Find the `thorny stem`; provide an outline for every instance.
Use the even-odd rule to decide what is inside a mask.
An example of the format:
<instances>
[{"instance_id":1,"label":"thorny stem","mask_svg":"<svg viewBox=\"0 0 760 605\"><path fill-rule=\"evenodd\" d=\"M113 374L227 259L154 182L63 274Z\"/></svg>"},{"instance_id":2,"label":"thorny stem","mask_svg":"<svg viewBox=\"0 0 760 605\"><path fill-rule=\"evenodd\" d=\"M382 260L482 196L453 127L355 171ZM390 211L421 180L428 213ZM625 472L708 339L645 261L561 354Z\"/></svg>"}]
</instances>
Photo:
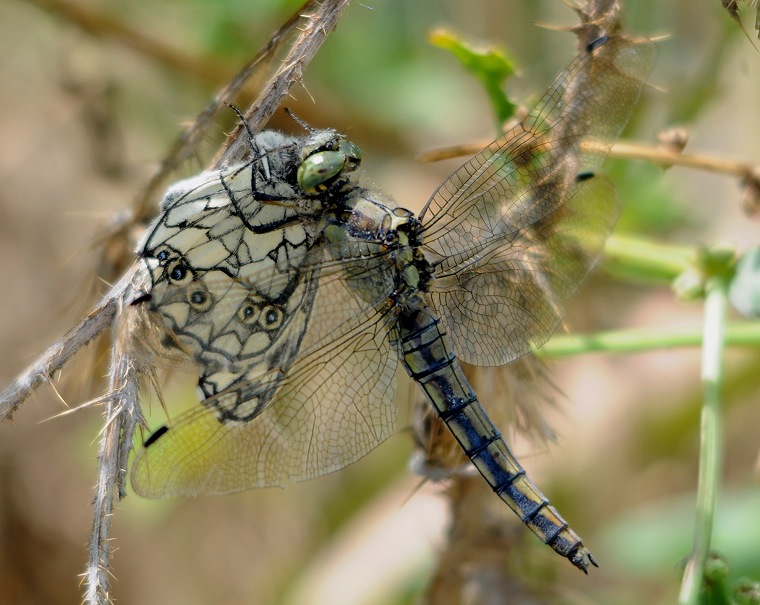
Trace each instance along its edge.
<instances>
[{"instance_id":1,"label":"thorny stem","mask_svg":"<svg viewBox=\"0 0 760 605\"><path fill-rule=\"evenodd\" d=\"M119 287L122 292L127 282L123 279L82 321L52 346L0 393L0 421L9 419L19 406L41 384L49 381L54 373L63 367L76 352L95 338L112 324L118 312Z\"/></svg>"},{"instance_id":2,"label":"thorny stem","mask_svg":"<svg viewBox=\"0 0 760 605\"><path fill-rule=\"evenodd\" d=\"M272 59L296 28L300 28L299 42L309 48L311 55L292 59L293 51L287 57L299 65L302 70L309 63L326 38L321 38L312 50L310 46L314 37L320 34L325 27L332 31L342 10L348 5L348 0L343 0L335 7L336 1L320 3L315 0L310 0L281 27L276 31L250 61L236 74L228 78L228 82L198 116L177 138L154 174L137 197L131 223L140 223L153 217L155 199L167 176L173 172L188 158L192 155L211 125L219 110L236 98L261 66ZM273 115L282 98L294 83L300 80L301 74L283 73L282 68L270 79L269 83L251 104L246 115L251 131L256 132L262 129ZM246 130L237 127L230 135L209 169L219 169L224 163L219 156L231 145L235 145L235 151L224 158L226 162L247 146ZM270 94L278 94L276 104L268 100ZM329 18L328 26L321 25L325 17L320 13L326 13ZM266 110L254 115L258 106L266 106ZM274 91L273 81L281 82Z\"/></svg>"},{"instance_id":3,"label":"thorny stem","mask_svg":"<svg viewBox=\"0 0 760 605\"><path fill-rule=\"evenodd\" d=\"M100 455L99 478L94 501L94 520L89 552L90 556L85 576L86 590L85 601L88 605L104 605L110 602L108 588L110 517L113 507L113 497L116 490L123 498L126 468L135 425L139 416L137 405L137 374L133 361L126 353L126 347L117 343L113 348L109 390L107 398L106 418ZM134 269L127 272L122 279L87 317L55 344L0 394L0 420L8 418L38 385L49 380L52 374L65 365L72 355L114 323L137 275Z\"/></svg>"},{"instance_id":4,"label":"thorny stem","mask_svg":"<svg viewBox=\"0 0 760 605\"><path fill-rule=\"evenodd\" d=\"M694 605L698 603L703 581L705 564L709 553L717 493L719 487L721 458L720 417L721 391L723 379L724 326L726 311L728 282L721 275L708 280L705 305L704 338L702 361L702 377L704 396L701 418L699 475L697 493L697 509L696 530L691 554L686 566L678 601L679 605Z\"/></svg>"},{"instance_id":5,"label":"thorny stem","mask_svg":"<svg viewBox=\"0 0 760 605\"><path fill-rule=\"evenodd\" d=\"M122 498L125 494L125 480L128 458L135 426L139 417L138 402L138 373L133 360L127 353L124 338L126 334L116 335L110 374L110 391L113 396L108 402L105 414L106 421L102 436L101 448L99 456L99 475L93 504L94 512L93 525L89 549L89 558L85 574L86 591L85 602L89 605L105 605L111 602L109 594L110 541L110 528L115 492ZM118 321L113 331L119 331L123 323Z\"/></svg>"},{"instance_id":6,"label":"thorny stem","mask_svg":"<svg viewBox=\"0 0 760 605\"><path fill-rule=\"evenodd\" d=\"M258 97L245 114L245 118L254 133L262 127L276 111L294 83L301 81L303 72L327 37L335 28L342 13L348 6L350 0L323 0L323 2L311 2L299 12L299 17L306 22L298 37L291 47L280 68L267 84ZM238 123L210 165L210 169L218 169L236 158L242 157L248 142L245 129L242 124Z\"/></svg>"}]
</instances>

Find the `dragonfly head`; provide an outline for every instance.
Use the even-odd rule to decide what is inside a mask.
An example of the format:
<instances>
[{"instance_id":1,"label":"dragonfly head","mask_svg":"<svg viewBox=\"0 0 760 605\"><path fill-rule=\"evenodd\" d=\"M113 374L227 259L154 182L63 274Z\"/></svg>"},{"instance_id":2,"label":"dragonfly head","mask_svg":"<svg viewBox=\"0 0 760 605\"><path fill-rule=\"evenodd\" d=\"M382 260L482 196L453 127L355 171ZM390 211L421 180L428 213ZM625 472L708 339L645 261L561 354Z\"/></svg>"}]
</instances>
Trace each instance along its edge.
<instances>
[{"instance_id":1,"label":"dragonfly head","mask_svg":"<svg viewBox=\"0 0 760 605\"><path fill-rule=\"evenodd\" d=\"M316 131L306 139L299 154L300 162L297 173L298 184L302 191L308 195L313 195L340 187L346 182L345 175L357 169L361 162L361 150L354 144L344 138L333 130Z\"/></svg>"}]
</instances>

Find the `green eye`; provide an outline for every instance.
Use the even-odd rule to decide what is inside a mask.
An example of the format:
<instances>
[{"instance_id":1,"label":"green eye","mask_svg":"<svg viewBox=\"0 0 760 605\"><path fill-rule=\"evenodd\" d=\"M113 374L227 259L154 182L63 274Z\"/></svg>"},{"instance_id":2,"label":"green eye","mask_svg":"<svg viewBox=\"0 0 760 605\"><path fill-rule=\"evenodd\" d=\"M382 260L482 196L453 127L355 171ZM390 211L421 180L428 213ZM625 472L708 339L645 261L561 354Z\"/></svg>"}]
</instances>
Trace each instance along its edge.
<instances>
[{"instance_id":1,"label":"green eye","mask_svg":"<svg viewBox=\"0 0 760 605\"><path fill-rule=\"evenodd\" d=\"M328 182L342 171L346 162L346 156L342 153L338 151L321 151L308 156L301 164L298 169L297 178L300 187L306 194L311 194L326 190L328 185Z\"/></svg>"},{"instance_id":2,"label":"green eye","mask_svg":"<svg viewBox=\"0 0 760 605\"><path fill-rule=\"evenodd\" d=\"M347 164L346 169L350 166L353 170L358 166L362 159L362 153L360 148L356 145L348 140L342 139L339 143L339 151L344 157L345 164Z\"/></svg>"}]
</instances>

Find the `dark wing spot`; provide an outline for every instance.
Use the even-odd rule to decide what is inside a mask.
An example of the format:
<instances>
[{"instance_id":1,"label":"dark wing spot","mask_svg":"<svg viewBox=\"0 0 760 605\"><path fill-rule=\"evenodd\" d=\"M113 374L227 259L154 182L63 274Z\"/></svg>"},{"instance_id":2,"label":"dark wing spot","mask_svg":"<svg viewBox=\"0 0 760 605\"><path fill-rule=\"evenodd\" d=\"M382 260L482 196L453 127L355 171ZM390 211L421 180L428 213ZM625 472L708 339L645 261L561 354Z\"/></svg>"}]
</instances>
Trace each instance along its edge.
<instances>
[{"instance_id":1,"label":"dark wing spot","mask_svg":"<svg viewBox=\"0 0 760 605\"><path fill-rule=\"evenodd\" d=\"M176 265L170 273L170 278L174 281L181 281L185 277L187 270L184 266L180 265Z\"/></svg>"},{"instance_id":2,"label":"dark wing spot","mask_svg":"<svg viewBox=\"0 0 760 605\"><path fill-rule=\"evenodd\" d=\"M246 303L242 306L241 306L237 313L237 317L240 322L244 324L250 324L255 322L257 318L256 313L256 307L250 303Z\"/></svg>"},{"instance_id":3,"label":"dark wing spot","mask_svg":"<svg viewBox=\"0 0 760 605\"><path fill-rule=\"evenodd\" d=\"M169 431L167 426L163 425L150 435L143 445L144 445L145 449L154 443L165 434Z\"/></svg>"},{"instance_id":4,"label":"dark wing spot","mask_svg":"<svg viewBox=\"0 0 760 605\"><path fill-rule=\"evenodd\" d=\"M152 297L151 293L145 292L139 295L131 301L130 306L137 306L146 302L150 301Z\"/></svg>"},{"instance_id":5,"label":"dark wing spot","mask_svg":"<svg viewBox=\"0 0 760 605\"><path fill-rule=\"evenodd\" d=\"M592 52L607 42L609 38L606 34L590 42L586 48L587 52Z\"/></svg>"},{"instance_id":6,"label":"dark wing spot","mask_svg":"<svg viewBox=\"0 0 760 605\"><path fill-rule=\"evenodd\" d=\"M283 318L283 312L279 308L272 306L267 306L262 311L264 326L265 329L272 330L277 329L281 326Z\"/></svg>"}]
</instances>

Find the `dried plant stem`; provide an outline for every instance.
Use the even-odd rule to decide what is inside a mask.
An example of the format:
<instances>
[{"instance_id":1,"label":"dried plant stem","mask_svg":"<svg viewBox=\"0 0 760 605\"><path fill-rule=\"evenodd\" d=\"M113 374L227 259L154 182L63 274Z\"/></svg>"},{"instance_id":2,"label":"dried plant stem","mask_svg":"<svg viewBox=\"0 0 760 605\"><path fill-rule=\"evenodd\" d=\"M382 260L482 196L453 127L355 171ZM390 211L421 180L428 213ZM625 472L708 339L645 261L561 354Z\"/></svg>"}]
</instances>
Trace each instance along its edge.
<instances>
[{"instance_id":1,"label":"dried plant stem","mask_svg":"<svg viewBox=\"0 0 760 605\"><path fill-rule=\"evenodd\" d=\"M128 353L129 348L125 340L126 334L122 332L112 348L109 392L102 400L106 402L105 423L99 459L99 477L94 500L94 520L89 552L89 559L84 578L86 586L85 601L88 605L104 605L109 602L110 522L115 492L123 498L127 463L135 426L140 417L137 397L138 377L135 363ZM72 355L114 323L125 301L133 294L134 284L138 284L137 271L130 270L89 315L55 344L0 394L0 419L8 418L38 385L49 380L52 374L65 365ZM121 322L116 321L116 329L121 329Z\"/></svg>"},{"instance_id":2,"label":"dried plant stem","mask_svg":"<svg viewBox=\"0 0 760 605\"><path fill-rule=\"evenodd\" d=\"M125 481L128 458L131 449L133 432L140 417L138 402L138 372L133 359L126 353L128 347L118 344L114 346L110 374L110 397L106 407L104 427L99 458L99 473L93 505L94 511L93 525L89 548L89 557L85 574L85 602L89 605L104 605L111 602L109 594L110 544L110 527L115 493L121 498L125 496ZM116 338L117 343L121 343L126 334L122 332L121 338ZM120 330L121 322L117 322L115 330Z\"/></svg>"},{"instance_id":3,"label":"dried plant stem","mask_svg":"<svg viewBox=\"0 0 760 605\"><path fill-rule=\"evenodd\" d=\"M610 152L610 156L625 159L636 159L645 160L665 167L678 166L710 171L749 179L759 168L749 163L718 158L702 155L680 153L666 148L628 141L621 141L614 144Z\"/></svg>"},{"instance_id":4,"label":"dried plant stem","mask_svg":"<svg viewBox=\"0 0 760 605\"><path fill-rule=\"evenodd\" d=\"M0 393L0 421L9 419L24 400L41 384L49 381L54 373L63 367L76 352L95 338L112 324L118 311L118 298L117 286L76 326L52 346ZM124 287L125 281L119 282Z\"/></svg>"},{"instance_id":5,"label":"dried plant stem","mask_svg":"<svg viewBox=\"0 0 760 605\"><path fill-rule=\"evenodd\" d=\"M306 24L291 47L280 68L267 84L259 96L245 113L245 118L254 133L261 128L274 113L288 93L293 84L301 81L303 71L313 58L329 34L334 30L341 15L348 6L350 0L324 0L320 2L310 2L299 12L299 16ZM242 156L248 143L244 124L238 124L226 141L210 165L210 169L217 169Z\"/></svg>"},{"instance_id":6,"label":"dried plant stem","mask_svg":"<svg viewBox=\"0 0 760 605\"><path fill-rule=\"evenodd\" d=\"M742 178L751 178L760 171L759 167L749 163L723 159L704 155L686 154L663 147L629 141L620 141L612 145L608 156L623 159L634 159L645 160L665 167L678 166L710 171L726 174ZM418 159L423 162L431 162L458 157L473 155L484 147L484 141L430 150L418 155Z\"/></svg>"}]
</instances>

